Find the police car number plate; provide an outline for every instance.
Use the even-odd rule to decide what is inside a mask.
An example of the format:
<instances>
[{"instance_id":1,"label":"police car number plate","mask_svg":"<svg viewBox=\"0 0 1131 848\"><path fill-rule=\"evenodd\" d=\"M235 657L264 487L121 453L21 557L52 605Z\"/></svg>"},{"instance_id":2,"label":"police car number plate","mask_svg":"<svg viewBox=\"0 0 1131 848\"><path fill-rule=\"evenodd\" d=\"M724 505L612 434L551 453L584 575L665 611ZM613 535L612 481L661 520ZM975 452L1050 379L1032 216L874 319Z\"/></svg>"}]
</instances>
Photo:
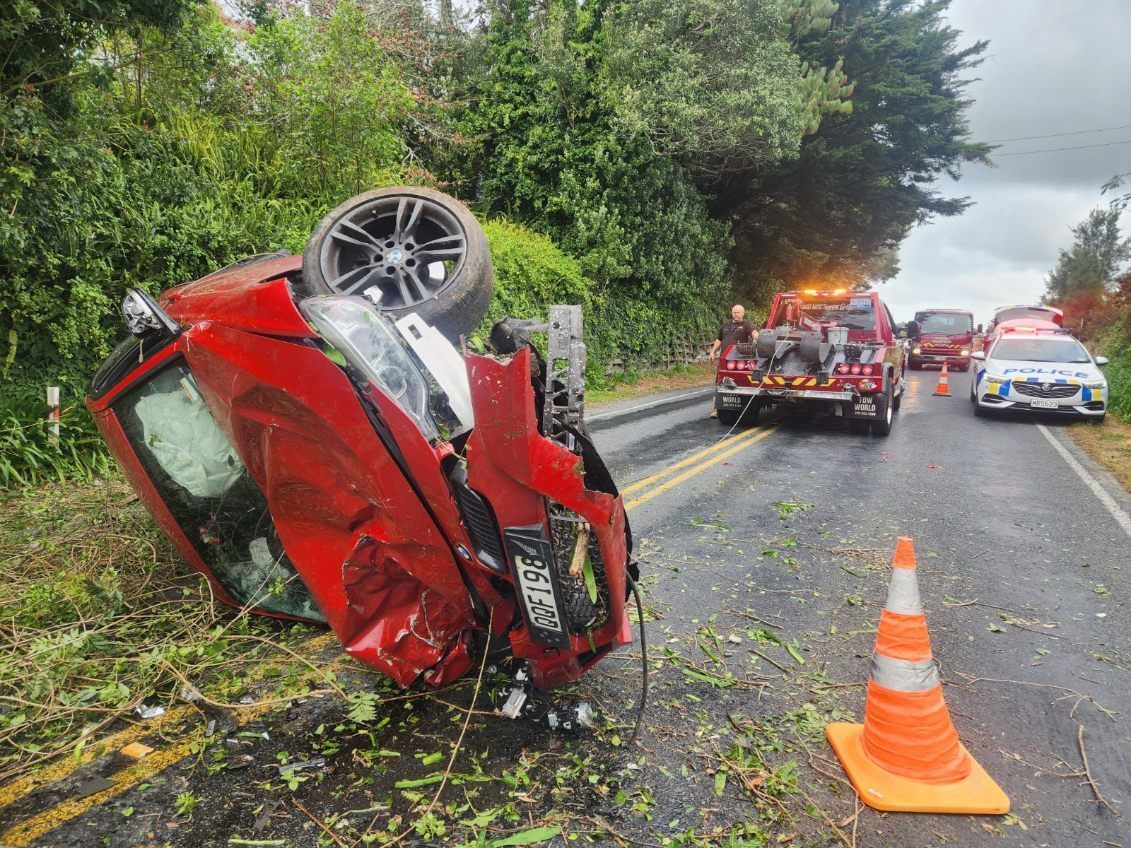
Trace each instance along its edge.
<instances>
[{"instance_id":1,"label":"police car number plate","mask_svg":"<svg viewBox=\"0 0 1131 848\"><path fill-rule=\"evenodd\" d=\"M877 413L875 399L871 397L862 397L856 399L853 404L853 412L855 416L862 417L876 417Z\"/></svg>"},{"instance_id":2,"label":"police car number plate","mask_svg":"<svg viewBox=\"0 0 1131 848\"><path fill-rule=\"evenodd\" d=\"M1059 408L1059 402L1055 400L1041 399L1031 399L1031 405L1033 408L1044 409L1055 409Z\"/></svg>"},{"instance_id":3,"label":"police car number plate","mask_svg":"<svg viewBox=\"0 0 1131 848\"><path fill-rule=\"evenodd\" d=\"M551 545L544 537L540 524L527 527L505 528L504 535L507 549L513 564L520 597L532 635L540 642L567 649L570 645L566 628Z\"/></svg>"}]
</instances>

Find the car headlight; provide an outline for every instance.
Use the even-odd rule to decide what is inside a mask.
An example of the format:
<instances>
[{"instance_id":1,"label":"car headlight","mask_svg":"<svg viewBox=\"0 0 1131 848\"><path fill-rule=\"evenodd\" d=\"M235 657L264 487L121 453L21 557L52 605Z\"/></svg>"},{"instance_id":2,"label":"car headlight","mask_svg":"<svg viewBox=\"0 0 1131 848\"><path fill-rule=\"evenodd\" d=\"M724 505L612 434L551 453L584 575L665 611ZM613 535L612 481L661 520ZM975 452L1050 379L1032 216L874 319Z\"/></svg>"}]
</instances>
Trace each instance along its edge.
<instances>
[{"instance_id":1,"label":"car headlight","mask_svg":"<svg viewBox=\"0 0 1131 848\"><path fill-rule=\"evenodd\" d=\"M1008 379L1003 377L989 374L985 374L983 379L987 382L985 383L999 385L1008 382Z\"/></svg>"},{"instance_id":2,"label":"car headlight","mask_svg":"<svg viewBox=\"0 0 1131 848\"><path fill-rule=\"evenodd\" d=\"M921 348L919 347L915 347L911 350L913 354L917 355L921 353Z\"/></svg>"},{"instance_id":3,"label":"car headlight","mask_svg":"<svg viewBox=\"0 0 1131 848\"><path fill-rule=\"evenodd\" d=\"M970 350L968 349L962 349L960 352L960 356L966 357L965 356L970 356Z\"/></svg>"},{"instance_id":4,"label":"car headlight","mask_svg":"<svg viewBox=\"0 0 1131 848\"><path fill-rule=\"evenodd\" d=\"M1081 384L1086 388L1096 390L1102 390L1108 387L1107 380L1102 380L1085 381Z\"/></svg>"},{"instance_id":5,"label":"car headlight","mask_svg":"<svg viewBox=\"0 0 1131 848\"><path fill-rule=\"evenodd\" d=\"M414 420L425 437L430 440L438 438L439 432L429 410L429 388L425 377L401 344L399 335L389 320L367 301L357 297L339 296L307 298L300 303L300 310L321 336L345 357L349 364L362 373L395 402Z\"/></svg>"}]
</instances>

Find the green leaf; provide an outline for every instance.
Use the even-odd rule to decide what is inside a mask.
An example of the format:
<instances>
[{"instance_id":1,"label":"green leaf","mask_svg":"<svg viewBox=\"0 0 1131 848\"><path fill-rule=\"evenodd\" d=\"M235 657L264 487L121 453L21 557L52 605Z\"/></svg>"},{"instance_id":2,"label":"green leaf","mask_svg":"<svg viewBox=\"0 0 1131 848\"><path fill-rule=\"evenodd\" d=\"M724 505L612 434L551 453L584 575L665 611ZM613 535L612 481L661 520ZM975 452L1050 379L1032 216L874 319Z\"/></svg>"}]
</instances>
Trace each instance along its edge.
<instances>
[{"instance_id":1,"label":"green leaf","mask_svg":"<svg viewBox=\"0 0 1131 848\"><path fill-rule=\"evenodd\" d=\"M517 833L503 839L491 841L493 848L507 848L507 846L523 846L539 844L561 834L561 828L557 826L540 826Z\"/></svg>"},{"instance_id":2,"label":"green leaf","mask_svg":"<svg viewBox=\"0 0 1131 848\"><path fill-rule=\"evenodd\" d=\"M598 599L598 590L593 565L591 559L587 556L585 559L582 570L585 583L589 598L592 604L596 604Z\"/></svg>"}]
</instances>

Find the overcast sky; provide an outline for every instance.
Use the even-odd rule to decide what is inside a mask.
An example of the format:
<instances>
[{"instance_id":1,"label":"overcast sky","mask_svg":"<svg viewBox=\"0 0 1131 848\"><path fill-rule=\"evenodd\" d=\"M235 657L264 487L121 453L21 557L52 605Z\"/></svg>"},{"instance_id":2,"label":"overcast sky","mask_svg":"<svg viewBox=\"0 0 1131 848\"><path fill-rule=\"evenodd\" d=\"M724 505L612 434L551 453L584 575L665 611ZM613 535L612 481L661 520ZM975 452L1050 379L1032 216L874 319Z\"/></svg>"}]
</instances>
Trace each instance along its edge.
<instances>
[{"instance_id":1,"label":"overcast sky","mask_svg":"<svg viewBox=\"0 0 1131 848\"><path fill-rule=\"evenodd\" d=\"M939 187L947 196L969 196L975 205L958 218L938 218L912 232L900 251L901 274L879 289L899 321L908 320L914 310L929 307L972 309L976 322L988 321L997 305L1039 301L1059 250L1071 244L1070 227L1083 219L1091 208L1108 203L1100 188L1111 176L1131 169L1131 0L955 0L950 11L951 24L964 33L964 45L980 39L990 40L986 61L974 73L980 78L967 89L976 102L970 113L973 138L984 141L1124 127L1117 130L1003 143L993 156L996 167L969 166L958 183L946 179ZM1129 143L1084 149L1008 156L1002 154L1125 141ZM1124 232L1131 230L1131 213L1124 215Z\"/></svg>"}]
</instances>

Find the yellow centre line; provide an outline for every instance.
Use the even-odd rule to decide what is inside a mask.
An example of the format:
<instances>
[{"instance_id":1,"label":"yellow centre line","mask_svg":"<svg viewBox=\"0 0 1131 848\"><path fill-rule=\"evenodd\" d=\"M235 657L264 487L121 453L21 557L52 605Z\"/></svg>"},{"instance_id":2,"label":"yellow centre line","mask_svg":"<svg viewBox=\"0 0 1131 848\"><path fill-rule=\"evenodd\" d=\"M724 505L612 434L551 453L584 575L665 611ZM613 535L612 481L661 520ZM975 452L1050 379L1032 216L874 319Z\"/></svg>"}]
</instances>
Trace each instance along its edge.
<instances>
[{"instance_id":1,"label":"yellow centre line","mask_svg":"<svg viewBox=\"0 0 1131 848\"><path fill-rule=\"evenodd\" d=\"M668 467L657 473L633 483L620 489L622 497L629 495L653 485L663 478L682 468L689 466L717 451L723 450L732 445L752 438L764 430L755 427L745 431L721 440L712 446Z\"/></svg>"},{"instance_id":2,"label":"yellow centre line","mask_svg":"<svg viewBox=\"0 0 1131 848\"><path fill-rule=\"evenodd\" d=\"M25 848L53 829L83 814L93 807L124 793L142 781L154 776L191 755L200 735L200 730L171 747L161 749L114 774L115 785L85 798L67 800L0 833L0 844L14 848ZM650 487L679 469L686 470L651 489L645 494L624 503L626 511L641 505L773 434L782 425L774 424L764 427L754 428L720 441L711 447L623 489L622 496ZM138 725L112 735L83 753L80 763L70 761L57 763L0 790L0 807L6 806L37 788L67 775L77 767L152 732L155 728ZM277 703L250 706L238 714L237 724L242 725L254 720L277 707ZM169 718L179 717L188 708L176 708L165 715ZM328 664L326 671L349 658L344 656Z\"/></svg>"},{"instance_id":3,"label":"yellow centre line","mask_svg":"<svg viewBox=\"0 0 1131 848\"><path fill-rule=\"evenodd\" d=\"M200 727L173 746L156 750L135 763L108 776L116 781L114 785L84 798L69 799L23 821L0 834L0 844L6 848L24 848L35 843L45 834L96 806L128 791L141 782L156 775L193 754L193 746L203 738L204 727ZM144 727L137 725L106 738L96 745L89 755L84 751L83 763L114 752L117 748L105 749L120 742L135 741L155 731L155 726ZM28 793L46 782L57 780L73 771L81 764L72 760L55 764L20 782ZM236 715L236 726L242 726L281 706L277 700L270 699L266 702L241 708ZM310 671L300 677L299 682L305 682L324 675L351 660L350 656L342 654L316 671ZM328 641L332 633L312 638L303 648ZM166 713L163 719L182 709L187 712L188 708L176 708ZM295 693L294 698L304 697L302 693ZM23 794L11 799L17 801Z\"/></svg>"},{"instance_id":4,"label":"yellow centre line","mask_svg":"<svg viewBox=\"0 0 1131 848\"><path fill-rule=\"evenodd\" d=\"M165 724L175 723L198 712L193 705L178 705L168 709L157 721L131 725L122 730L100 739L86 743L80 756L65 757L26 776L0 787L0 809L9 806L37 789L66 777L81 766L101 757L119 750L127 745L159 732ZM337 643L333 632L313 637L295 648L297 652L308 654ZM276 666L272 664L260 666L244 679L249 683L255 682Z\"/></svg>"},{"instance_id":5,"label":"yellow centre line","mask_svg":"<svg viewBox=\"0 0 1131 848\"><path fill-rule=\"evenodd\" d=\"M732 443L728 449L693 467L673 478L661 484L647 493L625 503L626 511L646 503L666 491L701 473L711 467L754 444L770 436L780 428L782 424L774 424L760 430L753 431L755 435L745 439L736 444Z\"/></svg>"}]
</instances>

